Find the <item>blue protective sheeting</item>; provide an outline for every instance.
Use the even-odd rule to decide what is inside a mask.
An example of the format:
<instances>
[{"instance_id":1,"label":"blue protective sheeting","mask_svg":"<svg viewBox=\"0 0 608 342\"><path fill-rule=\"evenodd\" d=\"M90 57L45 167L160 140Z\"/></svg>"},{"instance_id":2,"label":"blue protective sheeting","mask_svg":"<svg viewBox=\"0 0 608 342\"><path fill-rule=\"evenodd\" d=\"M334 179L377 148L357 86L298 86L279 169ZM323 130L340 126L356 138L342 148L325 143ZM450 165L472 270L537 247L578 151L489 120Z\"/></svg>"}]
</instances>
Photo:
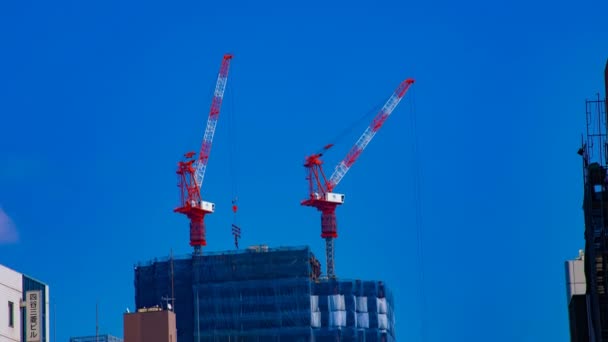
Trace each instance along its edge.
<instances>
[{"instance_id":1,"label":"blue protective sheeting","mask_svg":"<svg viewBox=\"0 0 608 342\"><path fill-rule=\"evenodd\" d=\"M318 262L308 247L259 248L219 253L208 253L202 256L189 256L172 259L155 260L135 267L136 308L163 306L167 303L163 298L175 298L174 303L178 335L177 342L233 341L335 341L337 336L343 341L382 341L394 341L394 328L392 324L392 297L386 290L382 282L365 282L354 280L329 280L315 281L312 265ZM386 298L386 317L382 317L382 329L378 329L378 298ZM357 325L361 310L365 310L364 314L367 325ZM374 328L369 324L373 315L375 315ZM375 309L374 314L366 310L371 307Z\"/></svg>"}]
</instances>

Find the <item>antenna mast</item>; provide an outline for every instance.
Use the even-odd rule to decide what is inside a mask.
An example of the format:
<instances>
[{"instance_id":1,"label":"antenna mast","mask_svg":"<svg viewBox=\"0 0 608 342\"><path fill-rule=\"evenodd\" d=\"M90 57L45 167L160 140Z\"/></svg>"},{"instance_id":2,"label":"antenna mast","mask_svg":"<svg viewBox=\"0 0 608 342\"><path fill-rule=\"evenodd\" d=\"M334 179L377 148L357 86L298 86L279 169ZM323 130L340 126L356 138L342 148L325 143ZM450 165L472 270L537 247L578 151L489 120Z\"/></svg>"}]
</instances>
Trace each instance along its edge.
<instances>
[{"instance_id":1,"label":"antenna mast","mask_svg":"<svg viewBox=\"0 0 608 342\"><path fill-rule=\"evenodd\" d=\"M175 310L175 306L174 302L175 300L174 287L174 265L173 260L174 262L173 256L173 252L171 248L171 258L170 256L171 264L170 263L171 271L171 294L172 306L172 310Z\"/></svg>"},{"instance_id":2,"label":"antenna mast","mask_svg":"<svg viewBox=\"0 0 608 342\"><path fill-rule=\"evenodd\" d=\"M98 301L96 304L96 342L99 342L99 326L98 309Z\"/></svg>"}]
</instances>

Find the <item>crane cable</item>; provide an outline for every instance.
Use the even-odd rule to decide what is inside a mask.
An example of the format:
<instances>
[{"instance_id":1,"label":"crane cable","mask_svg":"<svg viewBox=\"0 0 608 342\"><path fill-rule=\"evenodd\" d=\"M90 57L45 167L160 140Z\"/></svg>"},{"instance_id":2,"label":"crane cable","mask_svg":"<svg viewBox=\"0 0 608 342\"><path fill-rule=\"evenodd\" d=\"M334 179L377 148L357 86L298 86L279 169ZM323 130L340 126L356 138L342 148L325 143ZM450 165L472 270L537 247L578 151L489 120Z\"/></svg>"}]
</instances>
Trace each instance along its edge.
<instances>
[{"instance_id":1,"label":"crane cable","mask_svg":"<svg viewBox=\"0 0 608 342\"><path fill-rule=\"evenodd\" d=\"M425 277L424 272L423 234L423 214L421 196L421 168L419 152L419 147L417 133L417 122L415 106L415 88L411 95L410 108L410 126L412 142L412 153L414 177L414 195L416 236L417 242L418 284L420 300L420 341L427 341L426 322L425 318L426 314L427 300L424 288Z\"/></svg>"},{"instance_id":2,"label":"crane cable","mask_svg":"<svg viewBox=\"0 0 608 342\"><path fill-rule=\"evenodd\" d=\"M234 89L229 82L228 87L232 95L230 98L231 110L228 111L229 139L229 169L231 181L231 206L233 214L233 218L231 227L231 231L234 238L234 243L237 250L239 247L239 240L241 236L241 229L237 223L238 201L237 176L237 172L235 164L235 157L237 153L236 128L236 115L233 113L236 112L235 105L235 94Z\"/></svg>"},{"instance_id":3,"label":"crane cable","mask_svg":"<svg viewBox=\"0 0 608 342\"><path fill-rule=\"evenodd\" d=\"M341 142L356 129L360 128L363 122L369 121L369 118L376 114L379 111L383 104L383 102L374 106L353 122L330 140L329 141L330 143L326 145L322 148L318 154L321 154L333 146Z\"/></svg>"}]
</instances>

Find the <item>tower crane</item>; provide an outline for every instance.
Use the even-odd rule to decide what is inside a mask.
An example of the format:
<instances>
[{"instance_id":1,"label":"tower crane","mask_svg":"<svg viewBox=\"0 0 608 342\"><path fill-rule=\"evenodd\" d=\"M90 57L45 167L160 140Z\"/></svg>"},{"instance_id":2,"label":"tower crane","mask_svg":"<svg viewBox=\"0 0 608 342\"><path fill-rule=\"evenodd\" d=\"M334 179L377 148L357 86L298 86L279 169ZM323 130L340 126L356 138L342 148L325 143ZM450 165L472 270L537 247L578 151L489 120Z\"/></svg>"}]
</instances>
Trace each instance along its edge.
<instances>
[{"instance_id":1,"label":"tower crane","mask_svg":"<svg viewBox=\"0 0 608 342\"><path fill-rule=\"evenodd\" d=\"M215 205L216 204L202 200L201 190L213 140L220 112L222 102L226 86L229 67L232 58L232 54L225 54L223 58L218 77L203 139L198 158L195 158L195 152L189 152L184 155L185 160L178 162L178 167L176 172L178 176L178 186L180 190L180 205L173 211L185 215L190 219L190 244L194 249L194 254L202 254L202 247L206 245L204 218L206 214L214 213Z\"/></svg>"},{"instance_id":2,"label":"tower crane","mask_svg":"<svg viewBox=\"0 0 608 342\"><path fill-rule=\"evenodd\" d=\"M321 225L322 231L321 236L326 242L326 258L327 276L335 279L334 254L334 239L338 237L337 230L337 223L335 211L337 206L343 204L345 195L332 192L346 174L398 104L415 80L410 78L402 82L393 93L345 157L335 168L328 180L323 171L321 158L324 152L331 148L333 144L326 145L321 152L306 157L304 165L307 170L307 174L309 197L301 202L301 205L313 207L321 212Z\"/></svg>"}]
</instances>

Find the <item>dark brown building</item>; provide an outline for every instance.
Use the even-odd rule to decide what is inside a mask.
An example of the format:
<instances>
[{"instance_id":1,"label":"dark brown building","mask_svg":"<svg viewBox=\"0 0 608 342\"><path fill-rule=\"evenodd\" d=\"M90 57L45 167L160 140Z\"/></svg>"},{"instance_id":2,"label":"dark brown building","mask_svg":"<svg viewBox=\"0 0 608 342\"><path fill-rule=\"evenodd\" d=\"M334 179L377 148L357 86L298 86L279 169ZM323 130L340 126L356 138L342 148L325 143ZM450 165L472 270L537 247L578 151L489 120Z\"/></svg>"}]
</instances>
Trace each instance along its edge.
<instances>
[{"instance_id":1,"label":"dark brown building","mask_svg":"<svg viewBox=\"0 0 608 342\"><path fill-rule=\"evenodd\" d=\"M176 342L177 338L175 312L168 310L163 310L159 308L150 308L146 309L140 309L135 313L124 313L124 342Z\"/></svg>"}]
</instances>

